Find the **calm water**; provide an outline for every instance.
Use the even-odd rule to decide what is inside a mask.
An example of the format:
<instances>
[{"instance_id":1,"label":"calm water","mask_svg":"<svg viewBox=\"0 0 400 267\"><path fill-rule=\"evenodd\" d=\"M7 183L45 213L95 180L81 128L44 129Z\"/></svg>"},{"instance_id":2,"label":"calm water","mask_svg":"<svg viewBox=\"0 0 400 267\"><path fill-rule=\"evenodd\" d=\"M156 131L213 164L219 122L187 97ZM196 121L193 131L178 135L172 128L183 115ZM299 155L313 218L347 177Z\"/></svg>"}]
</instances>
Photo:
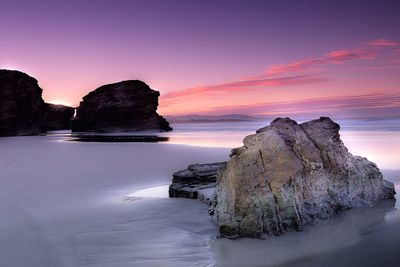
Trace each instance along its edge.
<instances>
[{"instance_id":1,"label":"calm water","mask_svg":"<svg viewBox=\"0 0 400 267\"><path fill-rule=\"evenodd\" d=\"M364 119L342 120L336 120L341 126L341 138L352 154L366 157L370 160L378 164L381 169L399 169L400 157L400 118L391 118L387 119ZM170 137L170 143L209 147L221 147L234 148L242 145L242 141L244 137L255 132L258 129L269 124L271 121L250 121L246 122L237 122L193 123L179 123L173 124L174 131L169 133L163 134Z\"/></svg>"}]
</instances>

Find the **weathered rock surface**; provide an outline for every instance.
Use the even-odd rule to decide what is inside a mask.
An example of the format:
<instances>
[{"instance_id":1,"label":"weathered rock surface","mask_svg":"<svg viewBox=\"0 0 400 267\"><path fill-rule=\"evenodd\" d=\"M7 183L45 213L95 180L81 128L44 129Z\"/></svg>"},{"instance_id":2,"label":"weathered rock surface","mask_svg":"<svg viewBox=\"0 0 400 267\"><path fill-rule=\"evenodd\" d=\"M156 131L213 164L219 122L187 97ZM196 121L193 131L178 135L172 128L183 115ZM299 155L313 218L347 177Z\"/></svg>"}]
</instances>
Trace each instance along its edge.
<instances>
[{"instance_id":1,"label":"weathered rock surface","mask_svg":"<svg viewBox=\"0 0 400 267\"><path fill-rule=\"evenodd\" d=\"M215 191L216 181L217 174L226 166L226 162L216 162L218 163L200 164L192 164L188 166L188 168L174 173L173 176L172 183L169 188L169 197L178 197L195 199L199 199L203 202L207 204L211 204L212 198Z\"/></svg>"},{"instance_id":2,"label":"weathered rock surface","mask_svg":"<svg viewBox=\"0 0 400 267\"><path fill-rule=\"evenodd\" d=\"M312 223L317 219L326 219L342 209L373 206L378 200L394 198L395 193L393 184L384 180L381 173L375 164L364 158L351 155L340 139L339 125L328 118L322 117L319 119L300 124L288 118L279 118L275 120L268 126L257 131L257 133L246 137L243 142L244 146L232 150L230 160L217 178L216 194L210 212L219 227L219 231L222 236L230 238L245 237L262 237L270 235L278 235L287 231L296 230L301 230L304 224Z\"/></svg>"},{"instance_id":3,"label":"weathered rock surface","mask_svg":"<svg viewBox=\"0 0 400 267\"><path fill-rule=\"evenodd\" d=\"M44 113L44 102L42 98L42 90L38 85L37 80L24 73L18 71L4 70L0 70L0 136L29 135L36 135L45 131Z\"/></svg>"},{"instance_id":4,"label":"weathered rock surface","mask_svg":"<svg viewBox=\"0 0 400 267\"><path fill-rule=\"evenodd\" d=\"M73 117L74 116L75 108L62 105L48 104L47 102L46 107L46 130L50 131L51 130L61 130L70 129L70 121Z\"/></svg>"},{"instance_id":5,"label":"weathered rock surface","mask_svg":"<svg viewBox=\"0 0 400 267\"><path fill-rule=\"evenodd\" d=\"M71 120L71 128L73 132L89 132L93 131L98 132L131 131L151 130L170 131L172 129L166 119L161 116L156 112L158 103L159 92L151 89L146 83L138 80L130 80L102 86L91 92L84 97L77 111L76 117Z\"/></svg>"}]
</instances>

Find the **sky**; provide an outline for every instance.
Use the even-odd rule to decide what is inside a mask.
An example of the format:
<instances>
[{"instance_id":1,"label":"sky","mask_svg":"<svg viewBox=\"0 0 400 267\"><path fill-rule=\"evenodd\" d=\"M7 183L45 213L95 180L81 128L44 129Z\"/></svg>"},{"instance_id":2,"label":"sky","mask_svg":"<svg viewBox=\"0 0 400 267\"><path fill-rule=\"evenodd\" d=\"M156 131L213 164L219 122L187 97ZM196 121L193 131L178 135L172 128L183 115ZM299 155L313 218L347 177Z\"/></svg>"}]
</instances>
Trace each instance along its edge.
<instances>
[{"instance_id":1,"label":"sky","mask_svg":"<svg viewBox=\"0 0 400 267\"><path fill-rule=\"evenodd\" d=\"M130 79L141 79L161 93L159 111L163 115L197 114L240 114L274 116L287 116L303 114L327 115L341 117L400 116L400 1L338 0L333 1L321 0L208 1L146 0L78 0L63 1L55 0L0 0L0 68L21 70L36 78L43 89L43 98L48 102L77 106L84 95L102 85Z\"/></svg>"}]
</instances>

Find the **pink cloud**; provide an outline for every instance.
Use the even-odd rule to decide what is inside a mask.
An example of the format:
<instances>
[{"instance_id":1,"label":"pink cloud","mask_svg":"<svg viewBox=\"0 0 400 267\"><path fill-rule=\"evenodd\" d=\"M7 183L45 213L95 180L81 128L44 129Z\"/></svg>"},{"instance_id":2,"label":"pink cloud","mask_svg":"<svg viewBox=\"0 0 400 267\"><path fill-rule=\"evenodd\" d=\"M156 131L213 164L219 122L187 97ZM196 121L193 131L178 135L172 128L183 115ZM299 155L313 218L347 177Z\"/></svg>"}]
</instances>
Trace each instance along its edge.
<instances>
[{"instance_id":1,"label":"pink cloud","mask_svg":"<svg viewBox=\"0 0 400 267\"><path fill-rule=\"evenodd\" d=\"M388 47L400 47L400 42L393 41L386 39L382 39L384 38L380 39L379 39L368 42L369 45L371 46Z\"/></svg>"},{"instance_id":2,"label":"pink cloud","mask_svg":"<svg viewBox=\"0 0 400 267\"><path fill-rule=\"evenodd\" d=\"M400 113L400 93L395 91L387 92L375 93L358 95L328 97L281 102L265 103L259 103L248 105L236 106L222 106L205 110L200 114L227 114L236 113L254 115L287 116L297 115L318 114L341 116L345 117L386 116L398 116Z\"/></svg>"},{"instance_id":3,"label":"pink cloud","mask_svg":"<svg viewBox=\"0 0 400 267\"><path fill-rule=\"evenodd\" d=\"M193 87L167 93L161 96L163 105L170 105L179 104L180 101L189 100L199 102L203 101L205 106L207 106L207 96L216 96L218 97L233 93L253 93L262 92L256 90L264 90L268 88L320 83L329 81L329 79L323 76L321 70L324 66L341 64L355 60L368 60L375 59L380 52L387 47L392 51L400 48L393 45L400 43L383 39L379 39L374 41L368 42L366 46L353 49L333 50L322 56L293 62L285 65L275 65L269 68L265 72L258 75L247 77L236 81L217 84ZM362 66L363 69L370 68L380 69L390 67L394 64L382 66ZM360 68L360 66L352 66L352 68ZM308 73L298 74L307 71ZM278 75L272 77L269 75Z\"/></svg>"},{"instance_id":4,"label":"pink cloud","mask_svg":"<svg viewBox=\"0 0 400 267\"><path fill-rule=\"evenodd\" d=\"M400 42L386 39L382 38L367 42L367 44L364 48L360 48L349 50L335 50L330 52L323 56L314 58L297 61L288 64L274 65L266 70L266 74L269 75L283 74L300 72L309 71L314 71L320 69L323 65L341 64L347 61L358 60L375 59L379 51L386 48L390 49L394 49L396 52L400 52Z\"/></svg>"},{"instance_id":5,"label":"pink cloud","mask_svg":"<svg viewBox=\"0 0 400 267\"><path fill-rule=\"evenodd\" d=\"M257 90L261 88L272 87L291 86L303 84L308 84L324 82L328 81L328 79L320 76L320 74L314 74L312 75L303 75L291 76L276 78L266 78L250 79L205 86L200 86L172 92L164 94L161 97L164 99L178 99L184 97L209 94L229 93L234 92L247 92Z\"/></svg>"},{"instance_id":6,"label":"pink cloud","mask_svg":"<svg viewBox=\"0 0 400 267\"><path fill-rule=\"evenodd\" d=\"M332 51L321 57L317 58L307 59L290 63L286 65L275 65L267 69L266 73L270 75L275 74L280 74L298 72L302 72L306 71L315 70L319 67L323 65L336 64L340 64L351 60L370 59L374 59L377 53L371 49L355 49L353 50L338 50Z\"/></svg>"}]
</instances>

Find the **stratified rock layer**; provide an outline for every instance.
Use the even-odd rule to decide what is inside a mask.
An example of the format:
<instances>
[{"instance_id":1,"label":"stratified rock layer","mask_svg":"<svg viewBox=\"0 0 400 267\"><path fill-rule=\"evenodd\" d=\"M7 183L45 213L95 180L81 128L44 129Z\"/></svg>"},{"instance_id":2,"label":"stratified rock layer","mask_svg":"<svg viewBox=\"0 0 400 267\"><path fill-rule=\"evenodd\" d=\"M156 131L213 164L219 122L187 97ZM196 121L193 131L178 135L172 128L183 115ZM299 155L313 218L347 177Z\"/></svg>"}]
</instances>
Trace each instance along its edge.
<instances>
[{"instance_id":1,"label":"stratified rock layer","mask_svg":"<svg viewBox=\"0 0 400 267\"><path fill-rule=\"evenodd\" d=\"M18 71L4 70L0 70L0 136L29 135L36 135L45 131L44 113L44 102L41 96L42 94L42 90L38 85L37 80L24 73Z\"/></svg>"},{"instance_id":2,"label":"stratified rock layer","mask_svg":"<svg viewBox=\"0 0 400 267\"><path fill-rule=\"evenodd\" d=\"M257 131L257 133L246 137L243 142L244 146L234 149L226 167L217 178L217 186L215 200L210 212L219 226L219 231L222 236L230 238L245 237L260 237L270 235L278 235L289 230L301 230L304 224L311 223L318 218L323 219L329 218L339 210L356 207L366 207L371 206L379 200L393 198L395 193L393 184L384 180L381 173L375 164L364 158L351 155L340 139L339 125L328 118L322 117L319 119L300 124L288 118L274 120L270 125Z\"/></svg>"},{"instance_id":3,"label":"stratified rock layer","mask_svg":"<svg viewBox=\"0 0 400 267\"><path fill-rule=\"evenodd\" d=\"M90 132L92 131L99 132L134 131L151 130L170 131L172 129L166 119L161 116L156 112L158 103L159 92L151 89L146 83L138 80L130 80L112 84L104 85L86 95L77 110L76 117L72 119L71 124L72 131L77 132Z\"/></svg>"},{"instance_id":4,"label":"stratified rock layer","mask_svg":"<svg viewBox=\"0 0 400 267\"><path fill-rule=\"evenodd\" d=\"M221 170L226 166L226 162L216 162L218 163L198 164L192 164L188 166L188 168L174 173L173 176L172 183L169 188L169 197L179 197L184 198L199 199L206 204L210 204L212 200L212 197L215 191L216 182L216 178L220 170Z\"/></svg>"},{"instance_id":5,"label":"stratified rock layer","mask_svg":"<svg viewBox=\"0 0 400 267\"><path fill-rule=\"evenodd\" d=\"M46 130L50 131L51 130L61 130L70 129L70 120L73 118L75 110L74 108L62 105L48 104L46 104Z\"/></svg>"}]
</instances>

